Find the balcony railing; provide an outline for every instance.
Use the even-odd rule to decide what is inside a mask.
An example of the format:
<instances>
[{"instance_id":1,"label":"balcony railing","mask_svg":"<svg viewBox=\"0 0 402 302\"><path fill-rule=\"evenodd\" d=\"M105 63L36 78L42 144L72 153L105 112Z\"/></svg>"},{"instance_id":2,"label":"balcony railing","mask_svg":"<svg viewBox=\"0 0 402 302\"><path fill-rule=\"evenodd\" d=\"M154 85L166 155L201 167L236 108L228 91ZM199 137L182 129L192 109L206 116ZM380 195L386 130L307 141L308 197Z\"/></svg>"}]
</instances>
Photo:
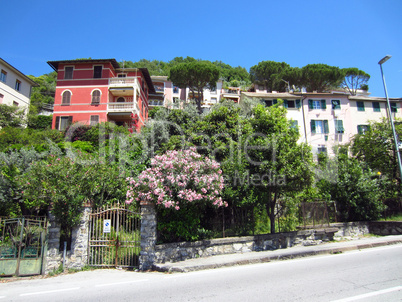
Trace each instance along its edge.
<instances>
[{"instance_id":1,"label":"balcony railing","mask_svg":"<svg viewBox=\"0 0 402 302\"><path fill-rule=\"evenodd\" d=\"M164 86L162 85L154 85L155 91L160 93L161 91L163 94L164 90Z\"/></svg>"},{"instance_id":2,"label":"balcony railing","mask_svg":"<svg viewBox=\"0 0 402 302\"><path fill-rule=\"evenodd\" d=\"M149 106L164 106L164 100L149 100L148 102Z\"/></svg>"},{"instance_id":3,"label":"balcony railing","mask_svg":"<svg viewBox=\"0 0 402 302\"><path fill-rule=\"evenodd\" d=\"M134 110L135 108L135 104L132 102L115 102L111 103L108 103L108 109L107 107L108 112L130 112Z\"/></svg>"},{"instance_id":4,"label":"balcony railing","mask_svg":"<svg viewBox=\"0 0 402 302\"><path fill-rule=\"evenodd\" d=\"M133 86L135 82L138 79L135 77L127 77L123 78L113 78L109 79L109 86L115 87L124 86Z\"/></svg>"}]
</instances>

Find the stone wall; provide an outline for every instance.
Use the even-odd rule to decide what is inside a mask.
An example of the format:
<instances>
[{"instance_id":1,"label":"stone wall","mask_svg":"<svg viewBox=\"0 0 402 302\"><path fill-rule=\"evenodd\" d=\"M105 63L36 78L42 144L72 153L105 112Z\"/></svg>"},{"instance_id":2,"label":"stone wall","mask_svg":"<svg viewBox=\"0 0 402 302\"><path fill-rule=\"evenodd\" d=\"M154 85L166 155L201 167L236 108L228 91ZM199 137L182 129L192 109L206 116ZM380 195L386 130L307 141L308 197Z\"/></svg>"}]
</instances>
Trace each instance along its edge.
<instances>
[{"instance_id":1,"label":"stone wall","mask_svg":"<svg viewBox=\"0 0 402 302\"><path fill-rule=\"evenodd\" d=\"M192 242L184 242L155 245L155 263L175 262L193 258L206 257L216 255L250 252L255 251L272 250L300 245L314 245L333 240L334 235L339 229L331 228L307 230L293 232L273 234L268 234L252 236L224 238L207 240Z\"/></svg>"},{"instance_id":2,"label":"stone wall","mask_svg":"<svg viewBox=\"0 0 402 302\"><path fill-rule=\"evenodd\" d=\"M80 269L85 266L88 262L88 227L89 217L91 209L86 207L83 212L79 226L75 227L72 232L71 250L66 252L65 269ZM49 216L49 222L47 244L46 256L44 260L44 270L45 274L58 269L63 263L63 251L59 252L60 236L60 227L56 221L54 216L50 211Z\"/></svg>"},{"instance_id":3,"label":"stone wall","mask_svg":"<svg viewBox=\"0 0 402 302\"><path fill-rule=\"evenodd\" d=\"M207 240L192 242L184 242L155 245L155 263L176 262L194 258L225 254L244 253L254 251L259 251L280 249L300 245L306 246L319 244L333 240L350 239L354 239L368 234L383 235L393 235L402 234L402 222L353 222L349 223L336 223L332 224L328 227L320 229L311 229L292 232L241 237L224 238Z\"/></svg>"},{"instance_id":4,"label":"stone wall","mask_svg":"<svg viewBox=\"0 0 402 302\"><path fill-rule=\"evenodd\" d=\"M369 222L369 229L371 234L379 235L383 236L390 235L398 235L402 234L402 221L380 221L382 222L375 221L371 221L373 222Z\"/></svg>"}]
</instances>

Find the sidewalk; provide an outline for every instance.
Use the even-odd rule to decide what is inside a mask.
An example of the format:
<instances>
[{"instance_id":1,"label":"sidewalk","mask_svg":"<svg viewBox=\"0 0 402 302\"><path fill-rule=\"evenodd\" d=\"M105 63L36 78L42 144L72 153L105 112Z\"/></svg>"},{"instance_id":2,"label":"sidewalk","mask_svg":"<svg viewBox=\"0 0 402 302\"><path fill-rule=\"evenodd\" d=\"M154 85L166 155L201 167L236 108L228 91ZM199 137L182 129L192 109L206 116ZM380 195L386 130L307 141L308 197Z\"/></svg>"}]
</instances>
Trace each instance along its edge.
<instances>
[{"instance_id":1,"label":"sidewalk","mask_svg":"<svg viewBox=\"0 0 402 302\"><path fill-rule=\"evenodd\" d=\"M292 259L325 254L336 254L348 251L359 250L363 249L396 244L402 244L402 235L392 235L394 236L374 237L363 237L339 242L335 241L313 246L299 246L269 251L241 253L221 255L191 259L173 263L155 264L153 269L163 272L187 272L233 266L268 262L272 261Z\"/></svg>"}]
</instances>

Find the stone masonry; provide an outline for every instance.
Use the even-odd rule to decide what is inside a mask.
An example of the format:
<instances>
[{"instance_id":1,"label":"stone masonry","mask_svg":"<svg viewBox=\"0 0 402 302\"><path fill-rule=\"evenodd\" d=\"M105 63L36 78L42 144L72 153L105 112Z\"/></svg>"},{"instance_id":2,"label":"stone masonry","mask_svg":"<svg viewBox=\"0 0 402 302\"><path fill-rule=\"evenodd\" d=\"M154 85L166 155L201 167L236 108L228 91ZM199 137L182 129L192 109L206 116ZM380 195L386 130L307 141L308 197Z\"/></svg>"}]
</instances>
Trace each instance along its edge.
<instances>
[{"instance_id":1,"label":"stone masonry","mask_svg":"<svg viewBox=\"0 0 402 302\"><path fill-rule=\"evenodd\" d=\"M157 226L156 212L154 204L147 202L143 201L140 203L141 209L141 249L139 259L139 269L143 271L150 269L152 269L152 266L155 261L155 250Z\"/></svg>"},{"instance_id":2,"label":"stone masonry","mask_svg":"<svg viewBox=\"0 0 402 302\"><path fill-rule=\"evenodd\" d=\"M66 253L65 265L64 269L80 269L87 265L88 255L88 226L89 216L91 211L91 207L85 207L82 214L81 220L79 225L72 230L72 239L71 250ZM50 212L48 216L49 218L49 223L47 245L46 257L44 265L44 270L45 274L57 269L63 264L63 251L59 252L60 238L60 226L56 221L54 215Z\"/></svg>"}]
</instances>

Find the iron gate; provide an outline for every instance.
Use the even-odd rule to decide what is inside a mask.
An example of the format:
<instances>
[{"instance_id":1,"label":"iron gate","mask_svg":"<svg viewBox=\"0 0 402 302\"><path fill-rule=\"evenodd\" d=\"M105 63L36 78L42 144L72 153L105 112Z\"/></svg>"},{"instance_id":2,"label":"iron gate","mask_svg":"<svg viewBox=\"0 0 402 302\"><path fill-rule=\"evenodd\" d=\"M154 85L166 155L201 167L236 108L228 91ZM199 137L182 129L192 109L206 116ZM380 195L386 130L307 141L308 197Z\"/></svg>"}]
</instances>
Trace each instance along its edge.
<instances>
[{"instance_id":1,"label":"iron gate","mask_svg":"<svg viewBox=\"0 0 402 302\"><path fill-rule=\"evenodd\" d=\"M140 250L140 214L127 209L121 206L118 205L114 206L101 208L91 214L90 213L89 234L89 265L100 267L120 267L133 268L138 267Z\"/></svg>"},{"instance_id":2,"label":"iron gate","mask_svg":"<svg viewBox=\"0 0 402 302\"><path fill-rule=\"evenodd\" d=\"M45 240L47 227L46 218L36 217L38 218L26 218L0 219L0 276L14 276L34 275L41 274L43 270L42 266L45 247Z\"/></svg>"}]
</instances>

